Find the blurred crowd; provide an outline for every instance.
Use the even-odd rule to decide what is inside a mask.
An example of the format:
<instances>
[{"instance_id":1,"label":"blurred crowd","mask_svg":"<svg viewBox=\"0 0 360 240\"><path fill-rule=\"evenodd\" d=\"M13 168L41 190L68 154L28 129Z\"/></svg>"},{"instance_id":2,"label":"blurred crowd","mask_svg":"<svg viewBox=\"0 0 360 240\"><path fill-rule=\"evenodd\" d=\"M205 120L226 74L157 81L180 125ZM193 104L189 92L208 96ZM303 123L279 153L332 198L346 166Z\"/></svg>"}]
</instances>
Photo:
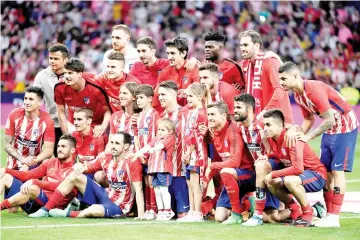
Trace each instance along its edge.
<instances>
[{"instance_id":1,"label":"blurred crowd","mask_svg":"<svg viewBox=\"0 0 360 240\"><path fill-rule=\"evenodd\" d=\"M2 90L20 92L32 82L37 72L47 66L47 47L58 42L68 45L72 56L77 56L86 63L87 71L100 72L102 68L102 60L104 52L111 48L111 29L114 24L124 23L132 29L132 43L142 36L152 36L158 43L158 57L166 57L163 41L178 35L188 38L190 50L190 56L203 59L204 42L201 35L212 29L223 30L227 35L225 56L240 62L238 32L251 29L260 32L263 38L263 49L273 51L280 55L283 61L290 60L300 64L304 78L321 80L339 89L348 85L360 89L360 1L336 2L315 1L299 2L274 1L270 2L202 1L161 2L155 1L126 1L116 2L111 0L105 1L17 1L11 2L1 1L1 74Z\"/></svg>"}]
</instances>

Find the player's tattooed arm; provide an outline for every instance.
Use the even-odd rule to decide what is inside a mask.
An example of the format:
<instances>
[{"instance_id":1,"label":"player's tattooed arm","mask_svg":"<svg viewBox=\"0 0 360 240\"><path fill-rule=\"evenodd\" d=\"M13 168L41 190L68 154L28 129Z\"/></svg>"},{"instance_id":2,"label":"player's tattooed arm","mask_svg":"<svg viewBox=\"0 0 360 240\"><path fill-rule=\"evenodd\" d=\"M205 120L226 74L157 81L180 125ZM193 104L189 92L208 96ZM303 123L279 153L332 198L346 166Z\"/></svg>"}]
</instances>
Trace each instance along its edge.
<instances>
[{"instance_id":1,"label":"player's tattooed arm","mask_svg":"<svg viewBox=\"0 0 360 240\"><path fill-rule=\"evenodd\" d=\"M5 150L9 155L22 162L23 162L25 158L20 154L17 151L13 146L13 143L15 139L14 136L6 135L5 133Z\"/></svg>"},{"instance_id":2,"label":"player's tattooed arm","mask_svg":"<svg viewBox=\"0 0 360 240\"><path fill-rule=\"evenodd\" d=\"M307 136L309 140L311 140L321 135L331 128L335 125L335 119L334 114L331 109L321 114L320 117L321 118L323 119L323 122L315 129L306 135Z\"/></svg>"}]
</instances>

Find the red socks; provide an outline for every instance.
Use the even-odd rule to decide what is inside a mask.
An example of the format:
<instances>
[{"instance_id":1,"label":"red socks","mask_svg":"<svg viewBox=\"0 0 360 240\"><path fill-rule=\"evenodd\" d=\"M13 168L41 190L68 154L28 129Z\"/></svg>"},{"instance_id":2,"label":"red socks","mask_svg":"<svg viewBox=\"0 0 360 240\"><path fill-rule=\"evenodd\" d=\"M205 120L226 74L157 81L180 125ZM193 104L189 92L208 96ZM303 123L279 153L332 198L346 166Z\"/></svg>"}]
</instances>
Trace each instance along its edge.
<instances>
[{"instance_id":1,"label":"red socks","mask_svg":"<svg viewBox=\"0 0 360 240\"><path fill-rule=\"evenodd\" d=\"M155 192L153 187L149 187L149 203L150 207L149 205L150 208L149 209L154 211L156 214L157 210L156 199Z\"/></svg>"},{"instance_id":2,"label":"red socks","mask_svg":"<svg viewBox=\"0 0 360 240\"><path fill-rule=\"evenodd\" d=\"M290 217L290 218L295 219L296 219L301 216L300 206L294 201L293 197L292 196L290 201L288 205L287 203L287 205L291 212Z\"/></svg>"},{"instance_id":3,"label":"red socks","mask_svg":"<svg viewBox=\"0 0 360 240\"><path fill-rule=\"evenodd\" d=\"M341 207L343 202L344 196L344 194L336 194L334 193L333 195L331 211L329 211L331 212L327 211L331 214L339 215L340 213Z\"/></svg>"},{"instance_id":4,"label":"red socks","mask_svg":"<svg viewBox=\"0 0 360 240\"><path fill-rule=\"evenodd\" d=\"M221 177L225 186L227 192L230 200L230 203L232 207L232 212L234 212L240 215L242 213L242 209L240 204L239 191L239 187L237 181L232 174L226 172L221 174Z\"/></svg>"},{"instance_id":5,"label":"red socks","mask_svg":"<svg viewBox=\"0 0 360 240\"><path fill-rule=\"evenodd\" d=\"M332 211L333 198L334 194L333 191L324 191L323 194L326 206L327 212L327 213L331 213Z\"/></svg>"},{"instance_id":6,"label":"red socks","mask_svg":"<svg viewBox=\"0 0 360 240\"><path fill-rule=\"evenodd\" d=\"M82 211L70 211L69 215L68 216L68 217L73 218L77 218L77 217L80 213Z\"/></svg>"},{"instance_id":7,"label":"red socks","mask_svg":"<svg viewBox=\"0 0 360 240\"><path fill-rule=\"evenodd\" d=\"M144 195L145 199L145 209L146 211L150 210L150 188L149 186L145 186L145 195L144 193L145 197Z\"/></svg>"},{"instance_id":8,"label":"red socks","mask_svg":"<svg viewBox=\"0 0 360 240\"><path fill-rule=\"evenodd\" d=\"M58 203L60 202L64 202L65 195L64 197L61 192L57 189L56 189L44 207L49 211L50 210L57 207Z\"/></svg>"},{"instance_id":9,"label":"red socks","mask_svg":"<svg viewBox=\"0 0 360 240\"><path fill-rule=\"evenodd\" d=\"M9 199L7 199L3 200L0 204L0 210L2 210L7 209L12 207L11 203L7 200Z\"/></svg>"},{"instance_id":10,"label":"red socks","mask_svg":"<svg viewBox=\"0 0 360 240\"><path fill-rule=\"evenodd\" d=\"M263 212L265 208L266 200L266 198L262 199L257 199L255 200L256 204L255 210L255 214L259 216L262 216Z\"/></svg>"},{"instance_id":11,"label":"red socks","mask_svg":"<svg viewBox=\"0 0 360 240\"><path fill-rule=\"evenodd\" d=\"M303 219L308 221L311 222L313 217L313 211L311 206L310 205L309 203L307 206L303 207L301 207L302 213L302 217Z\"/></svg>"}]
</instances>

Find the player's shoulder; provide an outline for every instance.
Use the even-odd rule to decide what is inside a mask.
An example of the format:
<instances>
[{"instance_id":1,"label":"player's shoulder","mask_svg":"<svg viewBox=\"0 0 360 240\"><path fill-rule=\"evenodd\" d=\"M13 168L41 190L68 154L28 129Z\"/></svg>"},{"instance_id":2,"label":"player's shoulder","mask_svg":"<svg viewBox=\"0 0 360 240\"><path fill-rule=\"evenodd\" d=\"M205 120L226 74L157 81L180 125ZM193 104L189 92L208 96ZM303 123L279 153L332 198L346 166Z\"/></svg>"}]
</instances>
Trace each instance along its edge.
<instances>
[{"instance_id":1,"label":"player's shoulder","mask_svg":"<svg viewBox=\"0 0 360 240\"><path fill-rule=\"evenodd\" d=\"M224 58L222 63L227 65L231 65L231 66L240 68L240 66L237 62L233 60L228 58Z\"/></svg>"},{"instance_id":2,"label":"player's shoulder","mask_svg":"<svg viewBox=\"0 0 360 240\"><path fill-rule=\"evenodd\" d=\"M25 115L25 109L22 107L18 108L16 108L11 111L9 115L9 116L24 115Z\"/></svg>"},{"instance_id":3,"label":"player's shoulder","mask_svg":"<svg viewBox=\"0 0 360 240\"><path fill-rule=\"evenodd\" d=\"M61 89L66 87L67 86L63 80L60 80L59 82L55 84L54 89L55 91L58 87L60 89L61 87Z\"/></svg>"},{"instance_id":4,"label":"player's shoulder","mask_svg":"<svg viewBox=\"0 0 360 240\"><path fill-rule=\"evenodd\" d=\"M40 118L47 121L52 121L52 119L49 113L46 111L40 109Z\"/></svg>"},{"instance_id":5,"label":"player's shoulder","mask_svg":"<svg viewBox=\"0 0 360 240\"><path fill-rule=\"evenodd\" d=\"M134 82L140 84L141 84L140 80L134 75L131 73L126 73L126 81L129 82Z\"/></svg>"},{"instance_id":6,"label":"player's shoulder","mask_svg":"<svg viewBox=\"0 0 360 240\"><path fill-rule=\"evenodd\" d=\"M168 66L169 66L169 61L168 59L164 59L161 58L157 59L155 63L155 67L159 68L157 69L162 69Z\"/></svg>"},{"instance_id":7,"label":"player's shoulder","mask_svg":"<svg viewBox=\"0 0 360 240\"><path fill-rule=\"evenodd\" d=\"M230 122L228 126L228 127L227 131L232 133L239 134L240 134L240 128L238 127L236 123L232 122Z\"/></svg>"}]
</instances>

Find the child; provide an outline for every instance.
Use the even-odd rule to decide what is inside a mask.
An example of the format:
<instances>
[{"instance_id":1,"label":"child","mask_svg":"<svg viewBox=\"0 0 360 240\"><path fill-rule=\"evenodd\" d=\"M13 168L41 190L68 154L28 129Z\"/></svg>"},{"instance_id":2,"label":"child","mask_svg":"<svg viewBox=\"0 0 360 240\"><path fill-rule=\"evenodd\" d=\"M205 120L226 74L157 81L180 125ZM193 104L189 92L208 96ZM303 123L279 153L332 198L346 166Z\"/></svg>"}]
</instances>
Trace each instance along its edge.
<instances>
[{"instance_id":1,"label":"child","mask_svg":"<svg viewBox=\"0 0 360 240\"><path fill-rule=\"evenodd\" d=\"M160 117L158 112L152 107L152 103L154 94L154 90L151 86L146 84L142 84L137 87L136 94L136 99L138 107L142 109L142 112L138 114L133 114L132 119L133 129L135 141L135 150L138 151L152 141L156 135L156 128ZM157 208L156 203L156 199L154 189L152 185L152 176L148 175L147 171L148 169L148 158L140 158L143 168L143 173L145 185L145 201L146 209L144 217L147 220L155 220Z\"/></svg>"},{"instance_id":2,"label":"child","mask_svg":"<svg viewBox=\"0 0 360 240\"><path fill-rule=\"evenodd\" d=\"M152 184L154 188L155 193L158 212L156 220L170 220L175 214L171 209L171 197L168 188L171 184L172 180L172 174L173 165L172 161L175 143L175 123L171 120L166 118L159 121L157 136L147 145L135 153L134 158L145 158L144 153L150 153L148 164L148 174L151 174L153 177Z\"/></svg>"},{"instance_id":3,"label":"child","mask_svg":"<svg viewBox=\"0 0 360 240\"><path fill-rule=\"evenodd\" d=\"M178 220L179 221L194 222L203 221L203 215L201 210L202 196L202 191L200 185L200 180L204 175L204 171L207 164L207 149L204 140L204 136L199 133L198 128L199 125L207 125L207 115L206 111L203 107L206 91L205 87L198 83L193 83L186 89L187 97L187 106L189 109L189 113L184 119L186 128L183 134L184 138L183 151L183 160L187 167L186 177L189 189L190 210L187 216Z\"/></svg>"}]
</instances>

